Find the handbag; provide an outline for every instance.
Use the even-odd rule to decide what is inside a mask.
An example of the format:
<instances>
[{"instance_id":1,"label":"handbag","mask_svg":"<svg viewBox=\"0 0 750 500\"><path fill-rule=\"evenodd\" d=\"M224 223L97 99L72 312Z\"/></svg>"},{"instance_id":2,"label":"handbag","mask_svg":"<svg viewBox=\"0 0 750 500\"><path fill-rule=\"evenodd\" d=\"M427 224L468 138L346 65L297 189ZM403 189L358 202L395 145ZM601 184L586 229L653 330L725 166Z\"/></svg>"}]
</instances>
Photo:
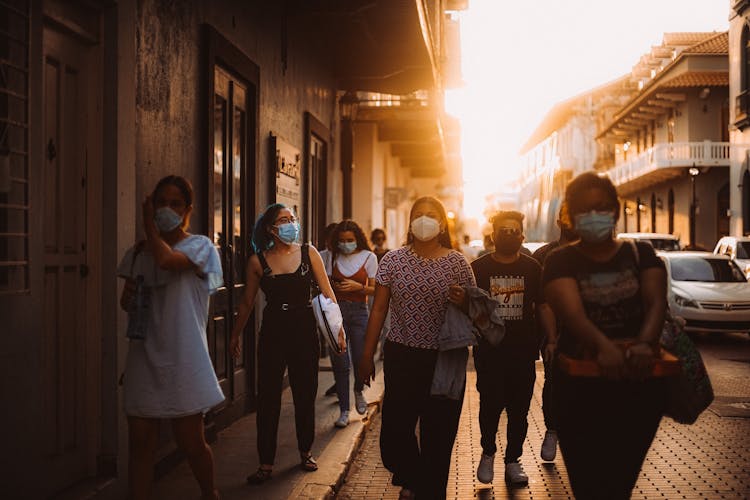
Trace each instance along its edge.
<instances>
[{"instance_id":1,"label":"handbag","mask_svg":"<svg viewBox=\"0 0 750 500\"><path fill-rule=\"evenodd\" d=\"M677 422L685 424L693 424L702 412L708 408L714 398L712 385L699 351L684 329L684 319L673 317L668 310L660 340L661 346L680 360L680 370L678 374L669 378L667 384L668 390L665 414Z\"/></svg>"},{"instance_id":2,"label":"handbag","mask_svg":"<svg viewBox=\"0 0 750 500\"><path fill-rule=\"evenodd\" d=\"M330 348L337 354L342 354L342 349L338 342L338 334L342 327L343 323L343 319L338 304L334 302L321 293L312 298L312 307L318 329L321 334L326 340Z\"/></svg>"},{"instance_id":3,"label":"handbag","mask_svg":"<svg viewBox=\"0 0 750 500\"><path fill-rule=\"evenodd\" d=\"M144 283L144 277L141 273L134 277L135 283L135 290L127 312L128 316L128 321L126 333L126 337L133 340L144 340L147 334L149 318L151 306L151 288ZM138 243L134 250L130 268L130 274L132 279L137 256L140 254L144 244Z\"/></svg>"},{"instance_id":4,"label":"handbag","mask_svg":"<svg viewBox=\"0 0 750 500\"><path fill-rule=\"evenodd\" d=\"M680 369L678 373L667 380L667 403L665 409L665 414L677 422L687 424L693 424L699 416L713 401L714 395L711 383L700 353L684 329L685 322L683 318L674 317L667 308L665 320L662 330L660 341L662 348L674 355L680 361ZM640 261L636 243L632 240L628 240L633 250L637 267L640 269Z\"/></svg>"}]
</instances>

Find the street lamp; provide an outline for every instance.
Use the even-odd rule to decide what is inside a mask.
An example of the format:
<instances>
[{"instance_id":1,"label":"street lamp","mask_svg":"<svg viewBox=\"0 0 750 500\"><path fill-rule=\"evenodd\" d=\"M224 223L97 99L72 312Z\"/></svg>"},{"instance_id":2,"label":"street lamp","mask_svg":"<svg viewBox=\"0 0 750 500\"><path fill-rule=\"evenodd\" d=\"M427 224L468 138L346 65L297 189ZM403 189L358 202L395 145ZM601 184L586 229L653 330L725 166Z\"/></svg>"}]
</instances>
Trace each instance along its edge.
<instances>
[{"instance_id":1,"label":"street lamp","mask_svg":"<svg viewBox=\"0 0 750 500\"><path fill-rule=\"evenodd\" d=\"M692 250L696 247L696 201L695 180L701 171L693 165L688 171L691 181L691 199L689 215L689 244Z\"/></svg>"}]
</instances>

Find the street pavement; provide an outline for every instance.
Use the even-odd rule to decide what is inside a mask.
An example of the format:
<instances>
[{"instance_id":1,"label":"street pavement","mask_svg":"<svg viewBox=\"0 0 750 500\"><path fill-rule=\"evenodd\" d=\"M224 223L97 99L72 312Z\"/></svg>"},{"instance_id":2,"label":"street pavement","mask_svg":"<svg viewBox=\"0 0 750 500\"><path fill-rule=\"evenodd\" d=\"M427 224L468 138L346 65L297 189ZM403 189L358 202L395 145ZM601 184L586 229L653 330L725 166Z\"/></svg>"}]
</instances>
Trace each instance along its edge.
<instances>
[{"instance_id":1,"label":"street pavement","mask_svg":"<svg viewBox=\"0 0 750 500\"><path fill-rule=\"evenodd\" d=\"M251 499L256 500L302 499L318 499L331 498L343 479L365 434L365 430L378 410L379 400L383 393L382 372L380 362L375 363L378 375L370 388L365 388L364 394L370 403L366 415L360 416L353 408L355 397L351 396L352 406L349 425L342 429L334 428L334 422L339 416L338 399L334 396L324 396L324 392L334 381L328 357L321 359L316 406L316 435L312 452L319 465L319 470L311 473L302 471L299 467L300 461L295 432L293 404L291 391L288 387L283 391L276 460L272 479L259 486L246 485L245 477L256 471L259 465L256 443L256 413L249 414L218 433L217 439L211 445L214 454L216 483L223 500ZM152 498L160 500L178 500L199 499L200 491L187 463L183 462L157 481Z\"/></svg>"},{"instance_id":2,"label":"street pavement","mask_svg":"<svg viewBox=\"0 0 750 500\"><path fill-rule=\"evenodd\" d=\"M379 446L380 416L377 400L383 391L382 372L378 365L378 377L366 394L371 404L366 415L361 418L352 408L350 425L339 431L332 426L339 414L336 398L322 395L334 378L323 361L316 407L316 438L313 451L321 468L315 473L305 473L299 469L290 389L284 390L279 433L279 449L273 479L261 486L247 486L244 478L257 468L255 414L248 415L221 432L212 446L215 455L217 485L224 500L245 499L398 499L399 489L390 484L390 474L381 464ZM717 401L691 426L677 424L667 418L663 420L633 493L635 499L750 498L750 337L745 335L699 335L697 340L712 379ZM475 473L481 451L478 421L479 399L475 386L476 376L471 363L468 368L466 395L454 451L447 495L449 499L480 499L573 498L560 453L553 463L545 463L538 457L545 430L541 409L542 369L538 364L536 385L529 415L529 430L521 461L531 481L527 487L509 489L503 481L503 461L506 419L501 418L494 484L486 485L477 482ZM199 497L199 490L186 463L182 463L157 482L153 498L186 500Z\"/></svg>"},{"instance_id":3,"label":"street pavement","mask_svg":"<svg viewBox=\"0 0 750 500\"><path fill-rule=\"evenodd\" d=\"M632 497L636 499L750 498L750 354L750 338L744 335L700 335L696 338L711 376L716 396L716 402L691 426L677 424L667 417L663 420L647 458ZM475 386L476 376L473 367L469 367L465 399L453 456L447 495L449 499L482 499L573 498L560 452L553 463L544 463L539 456L545 429L541 406L541 392L543 384L543 368L538 362L537 379L529 416L529 429L521 462L530 479L528 487L510 489L503 481L504 467L502 457L504 452L506 420L505 413L501 419L495 467L495 480L492 485L479 484L475 474L481 452L478 418L479 396ZM374 418L337 498L342 499L398 499L399 489L390 484L390 475L380 462L379 446L380 414Z\"/></svg>"}]
</instances>

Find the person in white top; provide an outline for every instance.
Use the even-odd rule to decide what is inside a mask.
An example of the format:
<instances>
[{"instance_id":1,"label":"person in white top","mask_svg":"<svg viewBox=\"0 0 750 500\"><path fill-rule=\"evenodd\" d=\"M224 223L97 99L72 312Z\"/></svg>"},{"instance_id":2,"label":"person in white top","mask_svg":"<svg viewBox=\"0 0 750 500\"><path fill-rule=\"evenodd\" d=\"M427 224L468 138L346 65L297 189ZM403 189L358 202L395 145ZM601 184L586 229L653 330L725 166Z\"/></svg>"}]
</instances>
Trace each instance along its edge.
<instances>
[{"instance_id":1,"label":"person in white top","mask_svg":"<svg viewBox=\"0 0 750 500\"><path fill-rule=\"evenodd\" d=\"M344 427L348 424L350 404L349 392L350 382L350 367L353 363L356 372L363 349L366 328L369 316L366 298L374 292L374 280L377 270L377 257L370 250L365 236L359 225L351 220L344 220L337 225L330 236L331 272L333 287L342 315L347 336L348 346L347 351L341 355L331 354L331 359L340 409L340 417L335 423L335 427ZM360 414L366 414L367 402L363 394L363 382L354 381L355 410Z\"/></svg>"},{"instance_id":2,"label":"person in white top","mask_svg":"<svg viewBox=\"0 0 750 500\"><path fill-rule=\"evenodd\" d=\"M170 418L176 444L186 454L194 475L200 486L203 499L219 499L218 491L214 487L214 468L212 452L204 437L203 415L225 399L214 372L207 346L206 331L209 297L224 283L219 255L210 239L205 236L186 233L192 208L193 191L188 181L179 176L169 176L160 180L152 194L142 204L146 240L136 245L127 252L117 269L118 275L126 280L120 303L122 308L129 312L128 334L130 341L124 377L124 404L129 430L129 477L130 499L149 499L153 480L153 463L159 435L159 418Z\"/></svg>"}]
</instances>

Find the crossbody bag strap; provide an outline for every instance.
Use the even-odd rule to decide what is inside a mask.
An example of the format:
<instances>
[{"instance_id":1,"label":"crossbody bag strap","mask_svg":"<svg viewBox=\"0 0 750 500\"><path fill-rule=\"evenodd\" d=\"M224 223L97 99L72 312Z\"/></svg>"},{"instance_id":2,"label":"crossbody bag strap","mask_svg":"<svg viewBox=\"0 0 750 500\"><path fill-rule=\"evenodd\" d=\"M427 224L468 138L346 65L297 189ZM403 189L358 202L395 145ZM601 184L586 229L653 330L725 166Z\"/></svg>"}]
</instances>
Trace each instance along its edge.
<instances>
[{"instance_id":1,"label":"crossbody bag strap","mask_svg":"<svg viewBox=\"0 0 750 500\"><path fill-rule=\"evenodd\" d=\"M263 272L263 276L267 276L271 275L272 271L266 260L264 256L264 253L265 252L261 251L257 253Z\"/></svg>"}]
</instances>

